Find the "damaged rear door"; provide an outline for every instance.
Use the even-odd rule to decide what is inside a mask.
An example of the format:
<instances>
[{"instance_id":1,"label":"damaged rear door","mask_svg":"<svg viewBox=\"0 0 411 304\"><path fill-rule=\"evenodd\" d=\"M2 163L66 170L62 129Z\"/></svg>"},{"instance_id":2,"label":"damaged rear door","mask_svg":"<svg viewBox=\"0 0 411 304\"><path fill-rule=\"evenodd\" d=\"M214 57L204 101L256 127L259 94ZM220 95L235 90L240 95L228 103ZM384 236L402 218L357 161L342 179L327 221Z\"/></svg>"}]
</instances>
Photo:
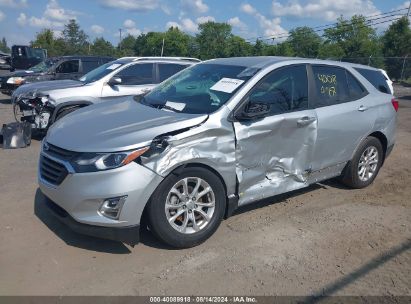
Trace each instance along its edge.
<instances>
[{"instance_id":1,"label":"damaged rear door","mask_svg":"<svg viewBox=\"0 0 411 304\"><path fill-rule=\"evenodd\" d=\"M307 68L305 64L289 66L274 70L265 76L257 85L252 88L243 101L239 109L235 111L234 127L236 138L236 172L239 184L239 205L303 187L307 185L306 181L309 170L317 134L317 119L315 111L308 108L308 91ZM261 117L257 113L262 113Z\"/></svg>"}]
</instances>

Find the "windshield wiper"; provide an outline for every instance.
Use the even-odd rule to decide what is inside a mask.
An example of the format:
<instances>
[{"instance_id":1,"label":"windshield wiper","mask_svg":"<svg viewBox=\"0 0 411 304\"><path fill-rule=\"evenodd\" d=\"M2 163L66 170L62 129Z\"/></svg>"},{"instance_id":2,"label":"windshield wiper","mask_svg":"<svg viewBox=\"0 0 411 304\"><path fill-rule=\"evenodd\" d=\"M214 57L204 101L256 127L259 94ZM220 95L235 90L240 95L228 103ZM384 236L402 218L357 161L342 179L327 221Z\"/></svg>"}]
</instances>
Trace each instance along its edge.
<instances>
[{"instance_id":1,"label":"windshield wiper","mask_svg":"<svg viewBox=\"0 0 411 304\"><path fill-rule=\"evenodd\" d=\"M143 101L144 99L140 101L140 103L146 106L148 106L160 110L164 109L169 110L173 112L181 112L174 108L169 106L170 105L155 103L147 103Z\"/></svg>"},{"instance_id":2,"label":"windshield wiper","mask_svg":"<svg viewBox=\"0 0 411 304\"><path fill-rule=\"evenodd\" d=\"M180 111L179 111L176 109L170 106L166 105L161 105L160 109L165 109L175 112L182 112Z\"/></svg>"},{"instance_id":3,"label":"windshield wiper","mask_svg":"<svg viewBox=\"0 0 411 304\"><path fill-rule=\"evenodd\" d=\"M139 95L135 96L134 95L134 100L144 105L161 110L162 109L171 110L169 111L176 112L182 112L177 109L165 104L161 104L149 103L145 102L145 100L143 96Z\"/></svg>"}]
</instances>

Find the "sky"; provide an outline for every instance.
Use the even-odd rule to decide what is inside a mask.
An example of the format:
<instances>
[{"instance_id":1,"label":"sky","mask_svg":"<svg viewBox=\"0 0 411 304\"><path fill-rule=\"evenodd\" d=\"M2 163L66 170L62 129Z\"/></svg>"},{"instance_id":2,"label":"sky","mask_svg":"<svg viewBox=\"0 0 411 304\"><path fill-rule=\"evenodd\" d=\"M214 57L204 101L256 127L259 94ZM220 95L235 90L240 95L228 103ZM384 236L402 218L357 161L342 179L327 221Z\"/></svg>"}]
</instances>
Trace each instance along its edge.
<instances>
[{"instance_id":1,"label":"sky","mask_svg":"<svg viewBox=\"0 0 411 304\"><path fill-rule=\"evenodd\" d=\"M65 24L70 19L76 19L91 41L98 37L103 37L116 45L119 40L119 28L125 35L130 34L135 36L150 31L164 31L175 25L185 32L191 35L198 33L198 24L209 21L226 22L232 26L234 34L250 40L259 37L280 37L285 35L293 28L300 26L307 26L314 27L334 23L339 16L350 17L355 14L362 14L367 17L396 10L402 10L396 13L406 14L411 1L396 0L253 0L124 0L0 0L0 38L5 37L9 45L16 44L27 44L34 39L36 34L46 27L53 30L56 36L60 36ZM380 31L386 29L390 22L385 22L374 26ZM396 16L385 15L386 19L378 19L373 22L388 21Z\"/></svg>"}]
</instances>

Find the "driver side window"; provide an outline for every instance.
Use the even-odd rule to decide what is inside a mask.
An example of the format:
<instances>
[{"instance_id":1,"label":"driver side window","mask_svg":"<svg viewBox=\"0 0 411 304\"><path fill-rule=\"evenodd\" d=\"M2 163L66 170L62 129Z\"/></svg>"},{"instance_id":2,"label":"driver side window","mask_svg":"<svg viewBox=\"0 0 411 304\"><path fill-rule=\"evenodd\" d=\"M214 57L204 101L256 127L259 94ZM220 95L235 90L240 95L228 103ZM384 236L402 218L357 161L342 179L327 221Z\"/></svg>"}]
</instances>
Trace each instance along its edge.
<instances>
[{"instance_id":1,"label":"driver side window","mask_svg":"<svg viewBox=\"0 0 411 304\"><path fill-rule=\"evenodd\" d=\"M273 71L260 81L250 92L248 105L264 104L270 107L270 115L274 115L288 112L304 110L308 108L308 84L306 66L304 65L296 65L282 68Z\"/></svg>"},{"instance_id":2,"label":"driver side window","mask_svg":"<svg viewBox=\"0 0 411 304\"><path fill-rule=\"evenodd\" d=\"M71 60L61 63L56 69L56 73L78 73L79 69L79 60Z\"/></svg>"}]
</instances>

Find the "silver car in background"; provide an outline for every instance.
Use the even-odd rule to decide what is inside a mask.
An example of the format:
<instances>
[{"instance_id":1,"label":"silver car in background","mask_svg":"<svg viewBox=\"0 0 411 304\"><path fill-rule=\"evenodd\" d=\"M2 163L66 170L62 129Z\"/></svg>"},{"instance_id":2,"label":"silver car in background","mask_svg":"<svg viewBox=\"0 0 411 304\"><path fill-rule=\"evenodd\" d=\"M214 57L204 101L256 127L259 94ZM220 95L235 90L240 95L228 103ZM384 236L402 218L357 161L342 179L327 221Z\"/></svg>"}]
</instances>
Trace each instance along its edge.
<instances>
[{"instance_id":1,"label":"silver car in background","mask_svg":"<svg viewBox=\"0 0 411 304\"><path fill-rule=\"evenodd\" d=\"M46 81L24 85L15 90L12 96L12 102L14 106L14 113L17 121L29 121L35 130L45 130L55 121L76 110L91 104L103 102L117 97L143 94L148 92L159 83L185 68L200 61L194 58L178 57L124 57L96 68L77 80Z\"/></svg>"},{"instance_id":2,"label":"silver car in background","mask_svg":"<svg viewBox=\"0 0 411 304\"><path fill-rule=\"evenodd\" d=\"M348 63L307 59L272 57L247 57L209 60L191 67L165 81L146 95L117 102L107 102L79 110L76 115L69 115L52 126L42 144L38 177L41 192L47 197L47 204L61 220L77 232L120 241L133 245L138 242L140 226L144 217L154 235L171 246L182 248L198 245L214 233L224 216L229 216L238 207L335 177L350 187L363 188L372 183L384 161L394 146L398 103L385 88L386 82L377 69ZM369 81L361 74L365 71L374 78Z\"/></svg>"}]
</instances>

